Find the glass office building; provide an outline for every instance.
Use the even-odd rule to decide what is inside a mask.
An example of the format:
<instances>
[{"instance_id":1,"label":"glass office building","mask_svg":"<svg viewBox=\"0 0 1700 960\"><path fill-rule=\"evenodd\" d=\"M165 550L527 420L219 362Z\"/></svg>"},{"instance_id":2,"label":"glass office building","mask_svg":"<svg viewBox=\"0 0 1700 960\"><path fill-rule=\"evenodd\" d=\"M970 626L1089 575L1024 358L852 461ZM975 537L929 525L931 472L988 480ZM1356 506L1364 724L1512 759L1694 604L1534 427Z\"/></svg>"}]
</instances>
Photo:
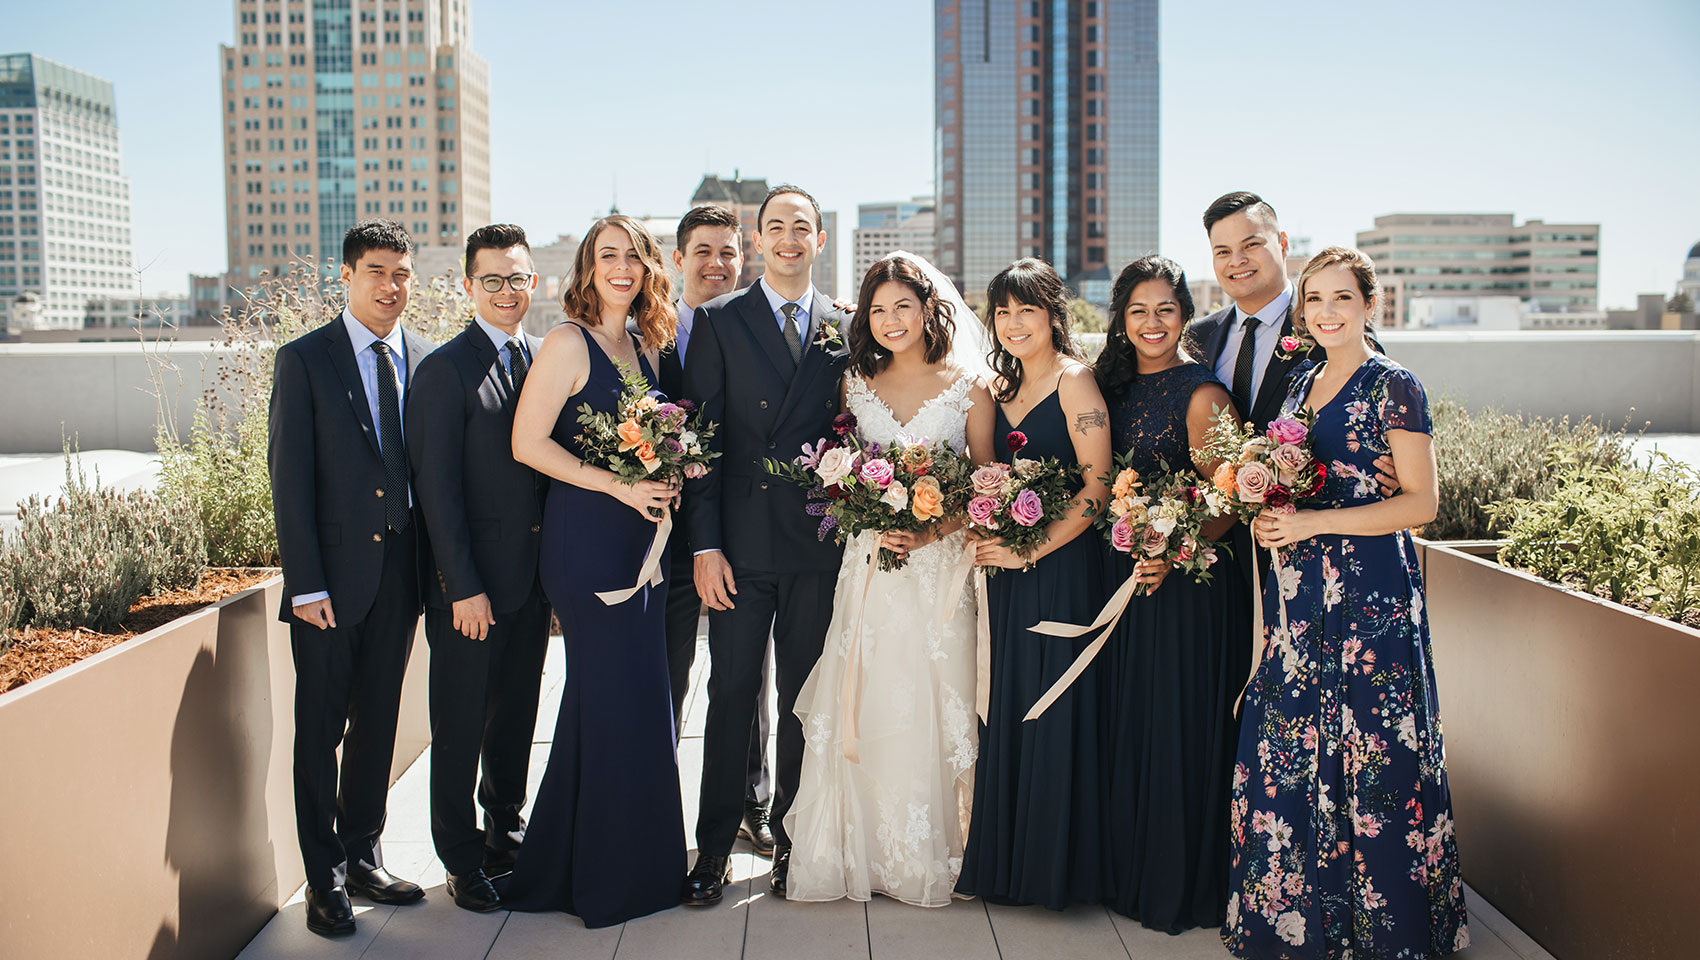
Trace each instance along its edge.
<instances>
[{"instance_id":1,"label":"glass office building","mask_svg":"<svg viewBox=\"0 0 1700 960\"><path fill-rule=\"evenodd\" d=\"M1158 80L1157 0L935 0L935 168L938 264L976 301L993 275L1016 258L1035 255L1051 262L1083 297L1106 303L1113 273L1133 259L1156 250L1158 231Z\"/></svg>"}]
</instances>

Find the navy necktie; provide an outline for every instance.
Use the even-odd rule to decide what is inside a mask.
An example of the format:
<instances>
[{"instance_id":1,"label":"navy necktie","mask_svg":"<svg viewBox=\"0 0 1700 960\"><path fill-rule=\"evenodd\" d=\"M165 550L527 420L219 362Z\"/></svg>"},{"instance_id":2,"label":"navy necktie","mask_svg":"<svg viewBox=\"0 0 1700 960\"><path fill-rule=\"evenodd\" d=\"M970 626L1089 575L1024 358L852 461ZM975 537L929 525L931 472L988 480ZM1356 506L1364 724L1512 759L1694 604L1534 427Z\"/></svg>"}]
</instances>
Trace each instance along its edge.
<instances>
[{"instance_id":1,"label":"navy necktie","mask_svg":"<svg viewBox=\"0 0 1700 960\"><path fill-rule=\"evenodd\" d=\"M1241 405L1240 413L1243 419L1249 419L1251 415L1251 408L1256 399L1252 395L1253 370L1255 362L1255 336L1259 319L1254 315L1244 317L1242 339L1236 359L1231 388L1235 398Z\"/></svg>"},{"instance_id":2,"label":"navy necktie","mask_svg":"<svg viewBox=\"0 0 1700 960\"><path fill-rule=\"evenodd\" d=\"M373 344L376 360L379 400L379 436L385 475L385 521L390 529L399 532L406 528L410 519L408 499L407 459L404 449L396 373L388 343L380 340Z\"/></svg>"}]
</instances>

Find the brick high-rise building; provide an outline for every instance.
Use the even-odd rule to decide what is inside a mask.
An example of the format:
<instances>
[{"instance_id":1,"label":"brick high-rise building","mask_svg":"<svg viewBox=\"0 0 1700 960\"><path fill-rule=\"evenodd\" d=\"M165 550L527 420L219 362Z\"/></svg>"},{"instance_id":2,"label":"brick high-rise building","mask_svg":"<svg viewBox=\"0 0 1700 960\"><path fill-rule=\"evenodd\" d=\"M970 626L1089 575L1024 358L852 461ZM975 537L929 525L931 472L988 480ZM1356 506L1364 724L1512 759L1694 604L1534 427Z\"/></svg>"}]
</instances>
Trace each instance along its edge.
<instances>
[{"instance_id":1,"label":"brick high-rise building","mask_svg":"<svg viewBox=\"0 0 1700 960\"><path fill-rule=\"evenodd\" d=\"M714 174L705 174L691 198L690 205L715 204L728 208L739 220L741 225L744 265L737 283L739 289L749 286L765 272L764 259L754 250L753 241L758 226L756 219L761 204L771 188L766 178L743 179L736 169L732 178L726 179ZM827 246L818 256L811 270L811 283L829 296L837 296L837 212L823 210L821 228L828 238Z\"/></svg>"},{"instance_id":2,"label":"brick high-rise building","mask_svg":"<svg viewBox=\"0 0 1700 960\"><path fill-rule=\"evenodd\" d=\"M935 0L935 97L938 266L976 301L993 275L1018 257L1035 256L1049 260L1084 297L1106 303L1113 274L1132 259L1156 251L1158 239L1158 0Z\"/></svg>"},{"instance_id":3,"label":"brick high-rise building","mask_svg":"<svg viewBox=\"0 0 1700 960\"><path fill-rule=\"evenodd\" d=\"M11 322L18 329L82 329L91 298L134 297L139 291L133 260L130 184L123 171L112 83L36 55L21 53L0 57L0 304L15 314Z\"/></svg>"},{"instance_id":4,"label":"brick high-rise building","mask_svg":"<svg viewBox=\"0 0 1700 960\"><path fill-rule=\"evenodd\" d=\"M235 0L237 43L221 47L229 268L235 281L252 280L263 271L284 272L298 260L339 261L342 236L358 219L380 216L400 221L420 244L458 245L470 231L489 221L488 67L471 49L470 0Z\"/></svg>"}]
</instances>

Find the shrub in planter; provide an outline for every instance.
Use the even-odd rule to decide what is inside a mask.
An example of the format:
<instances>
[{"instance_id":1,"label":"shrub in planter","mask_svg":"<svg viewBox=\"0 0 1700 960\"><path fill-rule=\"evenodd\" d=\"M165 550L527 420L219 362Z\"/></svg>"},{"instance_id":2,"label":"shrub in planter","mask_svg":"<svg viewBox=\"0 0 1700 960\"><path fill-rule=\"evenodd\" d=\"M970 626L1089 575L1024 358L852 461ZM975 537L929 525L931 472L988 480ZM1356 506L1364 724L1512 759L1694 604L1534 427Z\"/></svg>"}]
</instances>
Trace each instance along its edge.
<instances>
[{"instance_id":1,"label":"shrub in planter","mask_svg":"<svg viewBox=\"0 0 1700 960\"><path fill-rule=\"evenodd\" d=\"M1508 542L1498 556L1502 563L1526 569L1538 576L1673 620L1700 627L1700 473L1660 453L1645 466L1572 461L1562 467L1548 499L1515 499L1493 509L1495 520L1503 523Z\"/></svg>"},{"instance_id":2,"label":"shrub in planter","mask_svg":"<svg viewBox=\"0 0 1700 960\"><path fill-rule=\"evenodd\" d=\"M1421 535L1430 539L1493 539L1503 535L1490 507L1514 499L1544 499L1552 494L1565 462L1618 467L1629 463L1629 446L1624 431L1605 430L1588 420L1573 424L1567 419L1555 421L1509 414L1490 408L1474 415L1455 401L1443 398L1433 405L1434 445L1438 473L1439 501L1436 519L1422 528Z\"/></svg>"},{"instance_id":3,"label":"shrub in planter","mask_svg":"<svg viewBox=\"0 0 1700 960\"><path fill-rule=\"evenodd\" d=\"M96 481L90 485L71 451L66 452L66 487L58 498L34 496L19 504L18 533L8 562L19 590L24 621L36 627L70 629L78 626L106 632L116 627L137 600L153 592L194 586L205 564L205 547L198 517L190 504L139 492L123 494Z\"/></svg>"},{"instance_id":4,"label":"shrub in planter","mask_svg":"<svg viewBox=\"0 0 1700 960\"><path fill-rule=\"evenodd\" d=\"M16 564L15 555L4 538L0 536L0 656L4 655L11 645L13 629L19 618L21 603L14 572Z\"/></svg>"}]
</instances>

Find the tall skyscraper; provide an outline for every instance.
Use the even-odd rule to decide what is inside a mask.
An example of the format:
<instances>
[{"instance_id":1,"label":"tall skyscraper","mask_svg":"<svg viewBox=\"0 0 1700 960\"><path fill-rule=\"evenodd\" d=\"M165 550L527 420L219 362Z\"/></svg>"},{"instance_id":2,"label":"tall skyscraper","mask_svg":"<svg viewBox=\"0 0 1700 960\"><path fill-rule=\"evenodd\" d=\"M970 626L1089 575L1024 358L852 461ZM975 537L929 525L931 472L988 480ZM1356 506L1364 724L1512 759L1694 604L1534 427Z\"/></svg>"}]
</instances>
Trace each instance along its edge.
<instances>
[{"instance_id":1,"label":"tall skyscraper","mask_svg":"<svg viewBox=\"0 0 1700 960\"><path fill-rule=\"evenodd\" d=\"M139 287L133 264L130 185L123 173L112 83L41 57L23 53L0 57L0 302L9 305L26 293L30 329L73 329L82 327L90 298L135 296Z\"/></svg>"},{"instance_id":2,"label":"tall skyscraper","mask_svg":"<svg viewBox=\"0 0 1700 960\"><path fill-rule=\"evenodd\" d=\"M1156 248L1158 237L1158 105L1157 0L935 0L935 72L937 239L940 267L976 300L992 276L1018 257L1036 256L1048 259L1082 296L1106 303L1114 270Z\"/></svg>"},{"instance_id":3,"label":"tall skyscraper","mask_svg":"<svg viewBox=\"0 0 1700 960\"><path fill-rule=\"evenodd\" d=\"M238 279L253 280L265 269L279 274L301 259L339 260L342 235L360 218L384 216L402 223L420 244L460 245L466 234L489 221L488 67L471 49L470 0L234 0L238 43L222 47L229 272Z\"/></svg>"}]
</instances>

